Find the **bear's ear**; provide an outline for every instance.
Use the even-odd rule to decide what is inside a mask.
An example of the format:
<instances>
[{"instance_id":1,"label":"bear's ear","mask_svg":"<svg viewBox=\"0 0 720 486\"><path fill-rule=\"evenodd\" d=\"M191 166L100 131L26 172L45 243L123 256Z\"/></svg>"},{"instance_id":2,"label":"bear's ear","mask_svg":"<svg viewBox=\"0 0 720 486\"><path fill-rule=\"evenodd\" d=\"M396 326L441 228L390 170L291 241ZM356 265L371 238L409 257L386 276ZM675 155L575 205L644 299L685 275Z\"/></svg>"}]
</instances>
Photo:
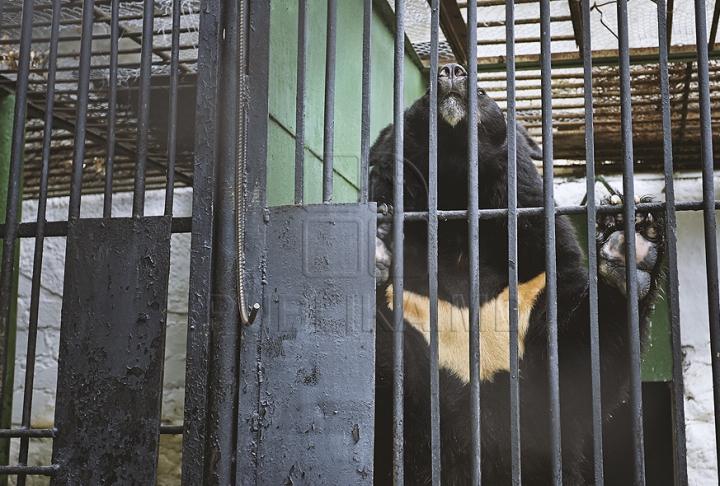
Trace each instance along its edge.
<instances>
[{"instance_id":1,"label":"bear's ear","mask_svg":"<svg viewBox=\"0 0 720 486\"><path fill-rule=\"evenodd\" d=\"M516 131L518 144L523 144L528 154L532 159L537 160L543 160L543 153L541 148L527 131L525 127L518 121L516 121Z\"/></svg>"}]
</instances>

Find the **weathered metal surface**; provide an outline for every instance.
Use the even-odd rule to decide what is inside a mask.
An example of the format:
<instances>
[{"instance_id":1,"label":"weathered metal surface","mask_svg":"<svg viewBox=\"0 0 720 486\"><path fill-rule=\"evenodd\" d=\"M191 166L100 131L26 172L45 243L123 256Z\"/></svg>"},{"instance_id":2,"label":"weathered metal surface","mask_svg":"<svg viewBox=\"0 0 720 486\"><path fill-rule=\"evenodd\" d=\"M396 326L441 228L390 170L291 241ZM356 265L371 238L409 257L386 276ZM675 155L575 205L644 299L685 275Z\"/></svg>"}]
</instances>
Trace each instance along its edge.
<instances>
[{"instance_id":1,"label":"weathered metal surface","mask_svg":"<svg viewBox=\"0 0 720 486\"><path fill-rule=\"evenodd\" d=\"M211 319L210 328L210 370L208 396L208 443L210 448L206 454L209 459L208 470L203 486L222 486L234 484L234 462L236 451L238 360L239 348L238 344L240 324L237 297L237 276L238 260L234 196L236 184L237 116L237 75L238 15L236 2L226 2L221 23L225 41L220 51L218 97L224 101L218 105L216 175L215 233L213 247Z\"/></svg>"},{"instance_id":2,"label":"weathered metal surface","mask_svg":"<svg viewBox=\"0 0 720 486\"><path fill-rule=\"evenodd\" d=\"M269 209L267 215L268 260L261 321L252 332L259 337L257 362L243 371L249 380L253 374L259 387L259 398L254 415L240 419L255 426L239 429L255 436L244 441L257 441L254 484L360 485L372 483L372 463L374 432L374 372L375 350L374 307L375 303L374 246L376 211L374 203L366 204L278 207Z\"/></svg>"},{"instance_id":3,"label":"weathered metal surface","mask_svg":"<svg viewBox=\"0 0 720 486\"><path fill-rule=\"evenodd\" d=\"M252 0L246 4L248 18L246 93L242 100L247 114L247 146L245 170L245 236L244 240L245 260L244 274L247 300L251 302L260 302L263 290L264 274L266 228L263 210L267 204L266 189L272 186L268 181L268 152L270 57L270 16L271 6L269 2ZM243 329L240 338L240 350L238 388L238 407L235 485L257 485L258 443L256 439L259 421L258 406L260 400L257 368L261 332L260 314L253 325Z\"/></svg>"},{"instance_id":4,"label":"weathered metal surface","mask_svg":"<svg viewBox=\"0 0 720 486\"><path fill-rule=\"evenodd\" d=\"M59 471L50 484L60 486L103 484L154 484L156 475L161 407L170 247L171 219L165 216L127 219L84 219L69 221L62 311L55 423L58 431L54 442L53 463L59 465Z\"/></svg>"},{"instance_id":5,"label":"weathered metal surface","mask_svg":"<svg viewBox=\"0 0 720 486\"><path fill-rule=\"evenodd\" d=\"M209 390L210 331L212 279L212 265L215 229L217 137L219 58L221 39L222 2L218 0L202 1L199 18L198 57L198 79L195 121L195 152L194 157L192 226L188 307L188 315L182 467L182 485L187 486L206 485L207 433L207 406Z\"/></svg>"}]
</instances>

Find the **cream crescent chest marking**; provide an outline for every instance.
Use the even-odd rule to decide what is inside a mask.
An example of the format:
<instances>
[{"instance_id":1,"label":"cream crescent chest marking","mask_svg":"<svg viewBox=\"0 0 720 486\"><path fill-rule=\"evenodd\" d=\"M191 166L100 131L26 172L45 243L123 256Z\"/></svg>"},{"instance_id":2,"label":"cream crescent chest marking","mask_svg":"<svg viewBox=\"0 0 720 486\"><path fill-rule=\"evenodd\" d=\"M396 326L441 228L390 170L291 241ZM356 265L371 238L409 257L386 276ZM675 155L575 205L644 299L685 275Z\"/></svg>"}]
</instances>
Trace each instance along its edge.
<instances>
[{"instance_id":1,"label":"cream crescent chest marking","mask_svg":"<svg viewBox=\"0 0 720 486\"><path fill-rule=\"evenodd\" d=\"M492 381L495 372L503 370L509 371L510 356L509 349L509 288L505 288L496 298L482 305L480 311L480 380ZM468 382L470 378L469 355L469 308L460 307L443 300L438 300L438 325L439 365L453 372L463 381ZM531 313L539 295L545 287L546 277L544 272L532 279L518 285L518 291L518 331L519 355L521 359L524 352L524 339L527 333ZM428 343L430 339L430 318L429 297L405 290L403 294L403 312L406 321L420 331ZM386 292L389 308L393 309L393 288L391 284Z\"/></svg>"}]
</instances>

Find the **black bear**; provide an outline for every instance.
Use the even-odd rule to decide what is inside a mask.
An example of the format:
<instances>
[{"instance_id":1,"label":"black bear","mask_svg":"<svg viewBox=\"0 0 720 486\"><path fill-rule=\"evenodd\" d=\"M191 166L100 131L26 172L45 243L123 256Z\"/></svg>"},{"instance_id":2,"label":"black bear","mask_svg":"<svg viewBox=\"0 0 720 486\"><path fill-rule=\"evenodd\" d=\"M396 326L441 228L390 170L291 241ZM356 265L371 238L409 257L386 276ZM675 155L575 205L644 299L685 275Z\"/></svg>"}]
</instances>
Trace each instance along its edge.
<instances>
[{"instance_id":1,"label":"black bear","mask_svg":"<svg viewBox=\"0 0 720 486\"><path fill-rule=\"evenodd\" d=\"M442 485L471 485L471 462L468 317L468 227L465 219L439 222L438 290ZM481 219L480 224L480 343L482 484L511 484L508 300L508 240L507 219ZM583 485L591 467L585 455L586 442L591 439L591 388L588 274L581 262L583 254L568 218L559 215L556 220L557 293L563 476L564 485ZM518 226L520 397L522 479L523 485L544 485L552 483L546 320L544 217L519 217ZM427 272L427 223L407 221L404 228L404 470L407 485L431 484L429 345L429 308ZM599 323L603 414L607 417L627 398L630 372L625 287L625 222L620 214L601 216L597 221ZM440 69L438 83L438 207L443 210L468 209L467 154L467 73L461 65L449 64ZM392 278L377 286L377 350L375 484L392 484L393 337L392 326ZM479 208L507 208L507 128L503 112L482 88L478 88ZM417 100L404 114L404 204L406 210L427 211L426 181L428 176L429 93ZM656 293L663 248L663 221L657 213L638 214L633 227L636 240L640 319L643 332ZM543 207L543 183L532 161L542 152L520 124L517 139L518 207ZM370 199L392 206L394 167L392 124L383 130L371 150ZM376 258L380 273L387 273L393 241L386 225L382 225ZM620 204L618 195L602 202Z\"/></svg>"}]
</instances>

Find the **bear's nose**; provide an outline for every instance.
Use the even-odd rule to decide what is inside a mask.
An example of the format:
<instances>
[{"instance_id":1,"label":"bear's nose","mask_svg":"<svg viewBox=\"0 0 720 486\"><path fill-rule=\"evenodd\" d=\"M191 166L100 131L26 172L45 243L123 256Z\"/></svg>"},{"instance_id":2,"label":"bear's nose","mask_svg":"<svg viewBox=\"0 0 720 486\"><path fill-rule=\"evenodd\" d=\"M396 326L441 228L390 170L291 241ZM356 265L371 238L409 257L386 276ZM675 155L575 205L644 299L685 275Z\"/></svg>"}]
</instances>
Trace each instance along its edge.
<instances>
[{"instance_id":1,"label":"bear's nose","mask_svg":"<svg viewBox=\"0 0 720 486\"><path fill-rule=\"evenodd\" d=\"M454 63L450 63L442 67L439 73L439 78L448 78L452 82L459 78L463 78L467 76L467 72L461 65Z\"/></svg>"}]
</instances>

